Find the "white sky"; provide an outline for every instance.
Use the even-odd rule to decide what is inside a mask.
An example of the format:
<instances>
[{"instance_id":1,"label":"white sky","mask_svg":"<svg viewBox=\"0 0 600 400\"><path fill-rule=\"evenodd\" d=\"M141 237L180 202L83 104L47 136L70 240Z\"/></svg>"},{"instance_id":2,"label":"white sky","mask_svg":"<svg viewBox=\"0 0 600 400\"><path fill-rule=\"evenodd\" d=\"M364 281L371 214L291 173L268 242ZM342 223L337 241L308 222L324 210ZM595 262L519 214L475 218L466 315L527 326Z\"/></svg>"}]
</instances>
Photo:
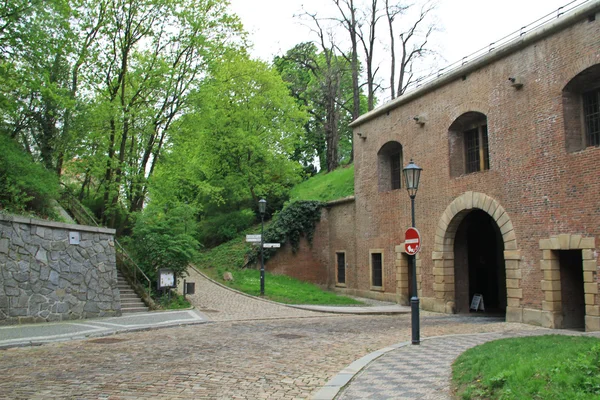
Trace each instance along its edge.
<instances>
[{"instance_id":1,"label":"white sky","mask_svg":"<svg viewBox=\"0 0 600 400\"><path fill-rule=\"evenodd\" d=\"M440 62L440 67L453 62L482 48L572 1L566 0L438 0L437 18L442 31L433 38L433 45L447 62ZM271 62L273 56L282 54L296 44L313 39L309 29L293 16L302 13L302 6L307 10L325 16L334 11L331 0L230 0L232 9L241 19L246 29L250 34L254 46L251 55ZM576 5L586 0L575 0ZM414 0L419 5L421 0ZM380 21L384 26L387 21Z\"/></svg>"}]
</instances>

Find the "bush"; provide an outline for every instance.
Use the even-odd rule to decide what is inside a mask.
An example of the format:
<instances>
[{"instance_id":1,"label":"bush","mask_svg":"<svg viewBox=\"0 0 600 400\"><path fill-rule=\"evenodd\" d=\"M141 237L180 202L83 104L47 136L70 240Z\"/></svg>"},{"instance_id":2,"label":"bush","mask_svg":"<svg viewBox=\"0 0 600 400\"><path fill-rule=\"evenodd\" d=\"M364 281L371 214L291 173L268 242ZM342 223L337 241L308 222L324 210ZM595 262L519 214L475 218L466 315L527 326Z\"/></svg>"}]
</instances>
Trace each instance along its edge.
<instances>
[{"instance_id":1,"label":"bush","mask_svg":"<svg viewBox=\"0 0 600 400\"><path fill-rule=\"evenodd\" d=\"M206 247L213 247L233 239L241 232L252 226L256 218L252 210L247 209L239 211L235 211L227 214L222 214L214 217L210 217L202 221L198 225L198 240Z\"/></svg>"},{"instance_id":2,"label":"bush","mask_svg":"<svg viewBox=\"0 0 600 400\"><path fill-rule=\"evenodd\" d=\"M199 244L194 237L195 233L193 220L194 212L191 206L181 205L173 209L166 211L153 207L147 207L137 220L134 228L131 246L138 264L152 281L156 281L158 269L165 268L173 270L178 278L182 278L186 272L188 264L196 257Z\"/></svg>"},{"instance_id":3,"label":"bush","mask_svg":"<svg viewBox=\"0 0 600 400\"><path fill-rule=\"evenodd\" d=\"M25 153L17 143L5 135L0 133L0 181L0 208L12 213L20 214L30 212L42 217L57 217L52 207L52 201L58 197L58 176L33 161L29 155Z\"/></svg>"},{"instance_id":4,"label":"bush","mask_svg":"<svg viewBox=\"0 0 600 400\"><path fill-rule=\"evenodd\" d=\"M264 231L264 243L290 243L294 254L297 250L302 236L306 238L311 245L315 229L321 217L321 210L323 203L316 201L297 201L289 204L279 213L276 216L273 223ZM252 264L256 262L260 253L260 248L254 248L249 251L247 264ZM268 260L271 256L275 254L276 249L264 249L264 260Z\"/></svg>"}]
</instances>

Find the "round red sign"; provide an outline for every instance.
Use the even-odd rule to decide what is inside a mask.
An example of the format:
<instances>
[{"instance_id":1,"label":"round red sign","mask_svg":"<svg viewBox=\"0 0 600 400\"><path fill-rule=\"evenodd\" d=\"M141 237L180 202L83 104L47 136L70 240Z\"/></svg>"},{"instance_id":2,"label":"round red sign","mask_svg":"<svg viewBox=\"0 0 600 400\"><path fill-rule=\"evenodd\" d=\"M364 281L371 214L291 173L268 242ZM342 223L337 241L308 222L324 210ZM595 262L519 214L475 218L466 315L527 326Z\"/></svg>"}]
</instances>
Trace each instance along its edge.
<instances>
[{"instance_id":1,"label":"round red sign","mask_svg":"<svg viewBox=\"0 0 600 400\"><path fill-rule=\"evenodd\" d=\"M419 231L415 228L410 228L406 229L405 236L405 250L408 255L415 255L420 250L421 244L421 239Z\"/></svg>"}]
</instances>

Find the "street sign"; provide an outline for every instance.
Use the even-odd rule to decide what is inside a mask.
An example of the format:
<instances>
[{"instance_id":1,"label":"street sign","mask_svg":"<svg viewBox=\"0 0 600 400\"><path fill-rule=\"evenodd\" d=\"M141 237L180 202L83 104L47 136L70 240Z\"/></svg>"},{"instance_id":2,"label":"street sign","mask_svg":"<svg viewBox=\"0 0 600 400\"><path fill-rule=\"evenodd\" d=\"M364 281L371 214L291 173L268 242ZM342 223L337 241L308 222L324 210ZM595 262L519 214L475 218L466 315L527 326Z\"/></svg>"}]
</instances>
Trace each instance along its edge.
<instances>
[{"instance_id":1,"label":"street sign","mask_svg":"<svg viewBox=\"0 0 600 400\"><path fill-rule=\"evenodd\" d=\"M280 248L281 246L281 244L279 243L264 243L263 247L266 248Z\"/></svg>"},{"instance_id":2,"label":"street sign","mask_svg":"<svg viewBox=\"0 0 600 400\"><path fill-rule=\"evenodd\" d=\"M405 250L408 255L414 255L419 252L421 245L421 239L419 231L415 228L408 228L405 233Z\"/></svg>"},{"instance_id":3,"label":"street sign","mask_svg":"<svg viewBox=\"0 0 600 400\"><path fill-rule=\"evenodd\" d=\"M247 235L246 236L246 242L255 243L260 243L262 239L260 234L249 234Z\"/></svg>"}]
</instances>

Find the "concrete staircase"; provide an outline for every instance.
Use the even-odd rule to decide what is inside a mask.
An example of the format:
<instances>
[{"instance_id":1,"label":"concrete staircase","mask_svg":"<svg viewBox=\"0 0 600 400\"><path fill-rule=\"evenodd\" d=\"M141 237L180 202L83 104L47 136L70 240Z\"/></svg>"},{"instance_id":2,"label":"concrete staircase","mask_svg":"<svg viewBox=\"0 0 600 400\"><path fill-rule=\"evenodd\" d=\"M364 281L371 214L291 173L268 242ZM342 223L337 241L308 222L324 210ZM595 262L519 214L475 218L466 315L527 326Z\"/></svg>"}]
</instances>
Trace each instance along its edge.
<instances>
[{"instance_id":1,"label":"concrete staircase","mask_svg":"<svg viewBox=\"0 0 600 400\"><path fill-rule=\"evenodd\" d=\"M120 292L121 304L121 308L122 314L129 314L134 313L145 312L149 311L148 307L144 303L131 287L127 281L122 275L119 270L117 271L118 283L118 287Z\"/></svg>"}]
</instances>

